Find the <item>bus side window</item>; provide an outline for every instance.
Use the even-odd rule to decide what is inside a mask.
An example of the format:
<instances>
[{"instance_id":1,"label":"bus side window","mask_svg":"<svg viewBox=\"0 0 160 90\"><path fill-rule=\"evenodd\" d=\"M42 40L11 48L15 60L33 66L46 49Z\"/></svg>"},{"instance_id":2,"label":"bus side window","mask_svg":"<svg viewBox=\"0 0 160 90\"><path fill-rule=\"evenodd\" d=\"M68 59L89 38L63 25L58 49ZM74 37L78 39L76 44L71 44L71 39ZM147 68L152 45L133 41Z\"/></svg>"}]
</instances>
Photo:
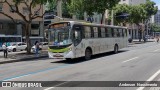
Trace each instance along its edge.
<instances>
[{"instance_id":1,"label":"bus side window","mask_svg":"<svg viewBox=\"0 0 160 90\"><path fill-rule=\"evenodd\" d=\"M102 37L101 32L101 27L98 27L98 37L101 38Z\"/></svg>"},{"instance_id":2,"label":"bus side window","mask_svg":"<svg viewBox=\"0 0 160 90\"><path fill-rule=\"evenodd\" d=\"M122 37L124 37L124 29L122 29Z\"/></svg>"},{"instance_id":3,"label":"bus side window","mask_svg":"<svg viewBox=\"0 0 160 90\"><path fill-rule=\"evenodd\" d=\"M111 28L111 33L112 37L115 37L115 33L113 28Z\"/></svg>"},{"instance_id":4,"label":"bus side window","mask_svg":"<svg viewBox=\"0 0 160 90\"><path fill-rule=\"evenodd\" d=\"M117 29L117 37L121 37L120 30L121 32L121 29Z\"/></svg>"},{"instance_id":5,"label":"bus side window","mask_svg":"<svg viewBox=\"0 0 160 90\"><path fill-rule=\"evenodd\" d=\"M94 38L94 34L93 27L91 27L91 38Z\"/></svg>"},{"instance_id":6,"label":"bus side window","mask_svg":"<svg viewBox=\"0 0 160 90\"><path fill-rule=\"evenodd\" d=\"M128 36L127 33L127 29L125 29L125 36L127 37Z\"/></svg>"},{"instance_id":7,"label":"bus side window","mask_svg":"<svg viewBox=\"0 0 160 90\"><path fill-rule=\"evenodd\" d=\"M98 38L98 27L93 27L94 34L94 38Z\"/></svg>"},{"instance_id":8,"label":"bus side window","mask_svg":"<svg viewBox=\"0 0 160 90\"><path fill-rule=\"evenodd\" d=\"M112 37L112 29L110 28L105 29L107 30L108 37Z\"/></svg>"},{"instance_id":9,"label":"bus side window","mask_svg":"<svg viewBox=\"0 0 160 90\"><path fill-rule=\"evenodd\" d=\"M87 38L91 38L91 27L87 26L84 26L84 37Z\"/></svg>"},{"instance_id":10,"label":"bus side window","mask_svg":"<svg viewBox=\"0 0 160 90\"><path fill-rule=\"evenodd\" d=\"M104 31L106 31L105 28L102 27L101 30L101 37L104 38L105 38L105 36L106 32Z\"/></svg>"},{"instance_id":11,"label":"bus side window","mask_svg":"<svg viewBox=\"0 0 160 90\"><path fill-rule=\"evenodd\" d=\"M118 28L114 28L113 32L114 30L114 37L118 37L117 34L118 34L117 29Z\"/></svg>"}]
</instances>

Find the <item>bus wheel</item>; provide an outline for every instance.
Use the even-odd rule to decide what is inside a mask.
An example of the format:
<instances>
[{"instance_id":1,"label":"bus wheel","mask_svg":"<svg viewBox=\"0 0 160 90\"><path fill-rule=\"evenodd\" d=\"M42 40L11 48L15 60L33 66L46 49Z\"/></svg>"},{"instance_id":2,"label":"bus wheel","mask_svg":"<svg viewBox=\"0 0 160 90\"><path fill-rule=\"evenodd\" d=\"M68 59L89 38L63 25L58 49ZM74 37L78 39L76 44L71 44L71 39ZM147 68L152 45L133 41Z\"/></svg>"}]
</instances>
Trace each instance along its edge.
<instances>
[{"instance_id":1,"label":"bus wheel","mask_svg":"<svg viewBox=\"0 0 160 90\"><path fill-rule=\"evenodd\" d=\"M115 45L114 48L114 52L115 54L118 53L118 45Z\"/></svg>"},{"instance_id":2,"label":"bus wheel","mask_svg":"<svg viewBox=\"0 0 160 90\"><path fill-rule=\"evenodd\" d=\"M16 48L15 49L14 47L13 52L16 52Z\"/></svg>"},{"instance_id":3,"label":"bus wheel","mask_svg":"<svg viewBox=\"0 0 160 90\"><path fill-rule=\"evenodd\" d=\"M73 59L69 58L66 58L67 61L71 61Z\"/></svg>"},{"instance_id":4,"label":"bus wheel","mask_svg":"<svg viewBox=\"0 0 160 90\"><path fill-rule=\"evenodd\" d=\"M91 56L92 54L91 50L87 48L85 52L85 59L87 60L91 59Z\"/></svg>"}]
</instances>

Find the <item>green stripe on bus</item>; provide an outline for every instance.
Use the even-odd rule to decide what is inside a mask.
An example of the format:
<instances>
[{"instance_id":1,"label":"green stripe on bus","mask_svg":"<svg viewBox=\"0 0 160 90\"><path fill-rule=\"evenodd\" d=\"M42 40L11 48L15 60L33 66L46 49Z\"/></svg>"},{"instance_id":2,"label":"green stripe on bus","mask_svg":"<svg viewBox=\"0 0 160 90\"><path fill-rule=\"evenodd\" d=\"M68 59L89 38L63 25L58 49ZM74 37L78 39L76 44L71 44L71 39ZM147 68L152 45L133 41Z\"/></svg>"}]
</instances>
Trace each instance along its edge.
<instances>
[{"instance_id":1,"label":"green stripe on bus","mask_svg":"<svg viewBox=\"0 0 160 90\"><path fill-rule=\"evenodd\" d=\"M48 48L48 52L49 51L54 53L65 52L69 50L69 48L59 49L52 49Z\"/></svg>"}]
</instances>

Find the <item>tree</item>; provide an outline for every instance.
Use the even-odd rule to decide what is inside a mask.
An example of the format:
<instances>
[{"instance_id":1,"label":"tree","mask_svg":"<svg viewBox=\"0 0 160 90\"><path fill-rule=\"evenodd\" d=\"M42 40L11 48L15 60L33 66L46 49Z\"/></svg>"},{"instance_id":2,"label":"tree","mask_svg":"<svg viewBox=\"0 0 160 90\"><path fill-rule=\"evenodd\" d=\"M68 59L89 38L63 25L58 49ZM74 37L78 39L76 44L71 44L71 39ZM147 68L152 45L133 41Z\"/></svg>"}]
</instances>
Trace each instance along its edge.
<instances>
[{"instance_id":1,"label":"tree","mask_svg":"<svg viewBox=\"0 0 160 90\"><path fill-rule=\"evenodd\" d=\"M48 3L46 2L51 2L54 0L1 0L0 3L5 4L7 4L9 6L13 13L14 13L21 17L22 19L25 23L25 28L23 29L25 32L27 47L27 53L29 54L31 51L31 42L29 38L30 34L31 26L32 21L38 18L43 18L44 13L43 11L43 14L39 15L36 13L40 12L41 9L43 9L43 4ZM9 18L15 23L14 17L12 17L12 16L8 14L4 11L5 12L0 12L0 14L2 14ZM20 10L22 4L25 5L26 9L27 7L27 15L25 14L24 16L23 11L24 10ZM39 8L35 11L32 10L36 7L37 7Z\"/></svg>"},{"instance_id":2,"label":"tree","mask_svg":"<svg viewBox=\"0 0 160 90\"><path fill-rule=\"evenodd\" d=\"M128 23L133 24L133 23L137 25L139 28L139 32L140 38L139 36L140 41L141 41L143 29L142 30L142 25L139 24L142 23L146 24L152 15L156 14L156 13L158 9L159 8L155 7L155 3L153 1L147 0L146 3L138 5L135 5L131 6L123 4L124 5L118 5L115 7L114 8L115 15L124 13L128 13L129 15L129 17L124 19L125 18L116 18L116 22L121 23L125 23L123 22Z\"/></svg>"},{"instance_id":3,"label":"tree","mask_svg":"<svg viewBox=\"0 0 160 90\"><path fill-rule=\"evenodd\" d=\"M85 11L86 11L88 15L93 15L95 11L96 12L99 14L102 14L101 23L102 25L103 21L105 12L107 9L109 10L113 8L116 4L119 4L117 3L121 0L83 0L84 10Z\"/></svg>"},{"instance_id":4,"label":"tree","mask_svg":"<svg viewBox=\"0 0 160 90\"><path fill-rule=\"evenodd\" d=\"M160 32L160 26L155 24L151 24L151 29L152 27L153 32Z\"/></svg>"},{"instance_id":5,"label":"tree","mask_svg":"<svg viewBox=\"0 0 160 90\"><path fill-rule=\"evenodd\" d=\"M52 2L46 4L48 5L46 6L48 10L48 11L52 11L56 10L57 2L57 0L52 0Z\"/></svg>"},{"instance_id":6,"label":"tree","mask_svg":"<svg viewBox=\"0 0 160 90\"><path fill-rule=\"evenodd\" d=\"M66 0L66 2L65 2L67 7L66 8L69 14L73 16L75 15L81 18L84 16L84 9L83 4L83 0ZM65 9L64 11L66 11Z\"/></svg>"},{"instance_id":7,"label":"tree","mask_svg":"<svg viewBox=\"0 0 160 90\"><path fill-rule=\"evenodd\" d=\"M125 13L128 13L129 15L130 10L130 6L126 4L118 4L113 8L114 12L114 17L111 17L116 19L114 19L116 23L117 24L124 23L128 23L129 22L129 18L124 17L126 16L121 16ZM110 14L111 16L111 13Z\"/></svg>"}]
</instances>

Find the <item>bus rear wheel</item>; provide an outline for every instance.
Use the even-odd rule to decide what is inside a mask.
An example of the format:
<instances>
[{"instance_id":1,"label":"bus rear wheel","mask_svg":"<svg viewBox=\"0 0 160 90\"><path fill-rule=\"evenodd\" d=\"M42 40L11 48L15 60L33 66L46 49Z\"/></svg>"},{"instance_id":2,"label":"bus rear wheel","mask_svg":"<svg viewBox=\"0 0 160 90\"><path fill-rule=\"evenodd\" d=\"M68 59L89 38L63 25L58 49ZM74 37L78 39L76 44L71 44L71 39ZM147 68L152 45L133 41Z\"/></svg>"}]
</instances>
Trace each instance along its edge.
<instances>
[{"instance_id":1,"label":"bus rear wheel","mask_svg":"<svg viewBox=\"0 0 160 90\"><path fill-rule=\"evenodd\" d=\"M118 45L115 45L114 48L114 52L115 54L118 53Z\"/></svg>"},{"instance_id":2,"label":"bus rear wheel","mask_svg":"<svg viewBox=\"0 0 160 90\"><path fill-rule=\"evenodd\" d=\"M87 48L85 52L85 58L86 60L90 60L91 58L92 53L90 49Z\"/></svg>"}]
</instances>

